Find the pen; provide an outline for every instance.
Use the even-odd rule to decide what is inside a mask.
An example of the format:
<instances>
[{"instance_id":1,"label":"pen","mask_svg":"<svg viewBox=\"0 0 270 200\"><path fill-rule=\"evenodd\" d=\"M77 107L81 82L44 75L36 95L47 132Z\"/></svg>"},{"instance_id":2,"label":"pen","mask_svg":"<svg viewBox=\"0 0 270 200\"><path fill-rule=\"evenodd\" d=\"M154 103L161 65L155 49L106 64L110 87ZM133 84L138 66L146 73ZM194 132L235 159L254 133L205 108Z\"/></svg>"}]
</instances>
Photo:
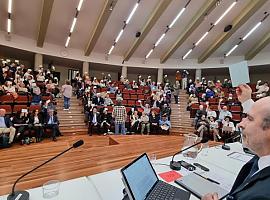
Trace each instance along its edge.
<instances>
[{"instance_id":1,"label":"pen","mask_svg":"<svg viewBox=\"0 0 270 200\"><path fill-rule=\"evenodd\" d=\"M221 184L220 183L210 178L202 176L202 175L195 172L192 172L199 176L203 178L204 178L204 179L217 184Z\"/></svg>"}]
</instances>

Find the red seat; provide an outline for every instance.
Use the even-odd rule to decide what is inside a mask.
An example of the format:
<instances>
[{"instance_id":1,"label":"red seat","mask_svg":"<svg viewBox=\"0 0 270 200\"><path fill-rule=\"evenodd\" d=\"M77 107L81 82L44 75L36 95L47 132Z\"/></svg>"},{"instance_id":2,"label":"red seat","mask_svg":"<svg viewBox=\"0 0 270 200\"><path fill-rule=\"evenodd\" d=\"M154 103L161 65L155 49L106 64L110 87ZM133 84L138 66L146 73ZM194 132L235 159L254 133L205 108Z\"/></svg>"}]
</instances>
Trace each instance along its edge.
<instances>
[{"instance_id":1,"label":"red seat","mask_svg":"<svg viewBox=\"0 0 270 200\"><path fill-rule=\"evenodd\" d=\"M123 99L128 100L126 99L130 99L130 95L128 94L123 94Z\"/></svg>"},{"instance_id":2,"label":"red seat","mask_svg":"<svg viewBox=\"0 0 270 200\"><path fill-rule=\"evenodd\" d=\"M144 94L139 94L138 97L139 100L144 100L145 98Z\"/></svg>"},{"instance_id":3,"label":"red seat","mask_svg":"<svg viewBox=\"0 0 270 200\"><path fill-rule=\"evenodd\" d=\"M17 112L22 110L23 109L27 109L27 105L14 105L13 109L13 113L17 113Z\"/></svg>"},{"instance_id":4,"label":"red seat","mask_svg":"<svg viewBox=\"0 0 270 200\"><path fill-rule=\"evenodd\" d=\"M152 108L151 111L155 111L158 115L160 112L160 108Z\"/></svg>"},{"instance_id":5,"label":"red seat","mask_svg":"<svg viewBox=\"0 0 270 200\"><path fill-rule=\"evenodd\" d=\"M241 106L231 106L230 109L231 113L232 112L238 113L242 111L242 110Z\"/></svg>"},{"instance_id":6,"label":"red seat","mask_svg":"<svg viewBox=\"0 0 270 200\"><path fill-rule=\"evenodd\" d=\"M0 109L5 109L6 110L6 114L12 114L12 109L11 105L0 105Z\"/></svg>"},{"instance_id":7,"label":"red seat","mask_svg":"<svg viewBox=\"0 0 270 200\"><path fill-rule=\"evenodd\" d=\"M131 107L126 107L126 112L128 113L131 109Z\"/></svg>"},{"instance_id":8,"label":"red seat","mask_svg":"<svg viewBox=\"0 0 270 200\"><path fill-rule=\"evenodd\" d=\"M122 105L127 105L127 100L125 99L123 100L122 101Z\"/></svg>"},{"instance_id":9,"label":"red seat","mask_svg":"<svg viewBox=\"0 0 270 200\"><path fill-rule=\"evenodd\" d=\"M210 105L212 104L216 104L217 102L217 98L209 98L208 101Z\"/></svg>"},{"instance_id":10,"label":"red seat","mask_svg":"<svg viewBox=\"0 0 270 200\"><path fill-rule=\"evenodd\" d=\"M37 110L41 111L41 105L30 105L29 110L29 112L34 112L32 111Z\"/></svg>"},{"instance_id":11,"label":"red seat","mask_svg":"<svg viewBox=\"0 0 270 200\"><path fill-rule=\"evenodd\" d=\"M14 101L14 103L21 104L28 104L28 96L19 95L18 98L17 97Z\"/></svg>"},{"instance_id":12,"label":"red seat","mask_svg":"<svg viewBox=\"0 0 270 200\"><path fill-rule=\"evenodd\" d=\"M129 94L130 92L131 91L127 89L123 89L122 92L124 94Z\"/></svg>"},{"instance_id":13,"label":"red seat","mask_svg":"<svg viewBox=\"0 0 270 200\"><path fill-rule=\"evenodd\" d=\"M137 94L140 95L140 94L144 94L143 91L144 90L137 90Z\"/></svg>"},{"instance_id":14,"label":"red seat","mask_svg":"<svg viewBox=\"0 0 270 200\"><path fill-rule=\"evenodd\" d=\"M49 94L48 96L42 96L42 101L52 100L52 98Z\"/></svg>"},{"instance_id":15,"label":"red seat","mask_svg":"<svg viewBox=\"0 0 270 200\"><path fill-rule=\"evenodd\" d=\"M232 120L236 122L240 122L242 118L241 119L241 114L239 113L235 114L237 113L233 113L232 116Z\"/></svg>"},{"instance_id":16,"label":"red seat","mask_svg":"<svg viewBox=\"0 0 270 200\"><path fill-rule=\"evenodd\" d=\"M136 104L135 100L128 100L128 106L134 106Z\"/></svg>"},{"instance_id":17,"label":"red seat","mask_svg":"<svg viewBox=\"0 0 270 200\"><path fill-rule=\"evenodd\" d=\"M138 98L136 94L131 94L130 97L130 99L135 100L139 99Z\"/></svg>"},{"instance_id":18,"label":"red seat","mask_svg":"<svg viewBox=\"0 0 270 200\"><path fill-rule=\"evenodd\" d=\"M14 99L12 95L4 95L0 96L0 102L3 104L12 104L14 101Z\"/></svg>"}]
</instances>

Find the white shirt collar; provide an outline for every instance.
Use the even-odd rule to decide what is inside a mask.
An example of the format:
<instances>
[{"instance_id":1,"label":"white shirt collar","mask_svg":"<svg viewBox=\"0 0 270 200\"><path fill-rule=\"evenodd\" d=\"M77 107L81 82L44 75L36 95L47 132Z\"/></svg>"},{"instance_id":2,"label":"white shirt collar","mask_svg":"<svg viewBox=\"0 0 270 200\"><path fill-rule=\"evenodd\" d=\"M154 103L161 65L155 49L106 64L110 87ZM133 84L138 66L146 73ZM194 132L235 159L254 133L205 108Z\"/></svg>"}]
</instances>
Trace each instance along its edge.
<instances>
[{"instance_id":1,"label":"white shirt collar","mask_svg":"<svg viewBox=\"0 0 270 200\"><path fill-rule=\"evenodd\" d=\"M260 171L265 168L269 166L270 166L270 155L268 155L266 156L260 157L258 161L258 165L259 169L258 171Z\"/></svg>"}]
</instances>

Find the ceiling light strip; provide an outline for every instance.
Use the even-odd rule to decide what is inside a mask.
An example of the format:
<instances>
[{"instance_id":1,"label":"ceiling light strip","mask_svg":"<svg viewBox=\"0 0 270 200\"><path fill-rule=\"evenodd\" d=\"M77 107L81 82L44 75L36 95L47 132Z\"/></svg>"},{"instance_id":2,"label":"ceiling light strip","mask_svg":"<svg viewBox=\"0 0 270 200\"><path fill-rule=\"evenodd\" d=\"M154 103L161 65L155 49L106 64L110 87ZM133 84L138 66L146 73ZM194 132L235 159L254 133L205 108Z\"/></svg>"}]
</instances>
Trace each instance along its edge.
<instances>
[{"instance_id":1,"label":"ceiling light strip","mask_svg":"<svg viewBox=\"0 0 270 200\"><path fill-rule=\"evenodd\" d=\"M82 6L84 0L80 0L78 5L76 9L75 17L73 19L70 29L69 34L66 40L65 47L66 48L67 48L70 42L71 36L71 35L73 32L76 25L78 16Z\"/></svg>"},{"instance_id":2,"label":"ceiling light strip","mask_svg":"<svg viewBox=\"0 0 270 200\"><path fill-rule=\"evenodd\" d=\"M128 16L127 20L123 22L125 23L124 24L121 30L118 34L112 46L107 54L109 55L113 52L112 51L116 45L116 44L120 39L124 31L124 30L129 23L136 11L138 7L141 0L137 0L137 1L132 10Z\"/></svg>"},{"instance_id":3,"label":"ceiling light strip","mask_svg":"<svg viewBox=\"0 0 270 200\"><path fill-rule=\"evenodd\" d=\"M8 0L8 12L7 27L7 31L9 35L11 31L11 22L12 8L13 0Z\"/></svg>"},{"instance_id":4,"label":"ceiling light strip","mask_svg":"<svg viewBox=\"0 0 270 200\"><path fill-rule=\"evenodd\" d=\"M263 22L269 15L270 14L266 12L265 15L262 20L257 23L243 38L240 38L240 40L237 45L236 45L230 50L225 55L224 53L224 57L226 57L230 55L241 43L245 40L259 27L260 27L260 26Z\"/></svg>"},{"instance_id":5,"label":"ceiling light strip","mask_svg":"<svg viewBox=\"0 0 270 200\"><path fill-rule=\"evenodd\" d=\"M176 22L184 12L189 4L190 4L191 0L188 0L188 1L185 5L178 13L175 18L174 18L170 24L171 25L167 25L165 31L154 44L152 48L145 57L146 60L149 56L150 56L153 51L160 43L164 38L167 32L173 27Z\"/></svg>"},{"instance_id":6,"label":"ceiling light strip","mask_svg":"<svg viewBox=\"0 0 270 200\"><path fill-rule=\"evenodd\" d=\"M193 51L189 51L192 50L202 42L202 41L209 33L214 27L215 26L223 19L236 4L237 2L237 0L233 2L226 10L218 19L213 25L211 22L211 26L208 31L203 34L199 40L195 43L193 43L193 47L182 57L182 61L183 60Z\"/></svg>"}]
</instances>

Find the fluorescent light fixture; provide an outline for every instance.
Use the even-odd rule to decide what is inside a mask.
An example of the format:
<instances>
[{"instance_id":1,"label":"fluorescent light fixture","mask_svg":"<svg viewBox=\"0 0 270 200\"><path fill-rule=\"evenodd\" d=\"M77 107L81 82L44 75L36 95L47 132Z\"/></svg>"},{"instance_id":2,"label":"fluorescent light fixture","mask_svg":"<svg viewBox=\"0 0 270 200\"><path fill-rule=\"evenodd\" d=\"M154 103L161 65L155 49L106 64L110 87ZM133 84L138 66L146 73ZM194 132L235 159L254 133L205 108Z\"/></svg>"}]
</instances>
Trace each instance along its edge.
<instances>
[{"instance_id":1,"label":"fluorescent light fixture","mask_svg":"<svg viewBox=\"0 0 270 200\"><path fill-rule=\"evenodd\" d=\"M263 22L260 22L258 23L245 35L242 40L244 40L256 30L262 23Z\"/></svg>"},{"instance_id":2,"label":"fluorescent light fixture","mask_svg":"<svg viewBox=\"0 0 270 200\"><path fill-rule=\"evenodd\" d=\"M12 13L12 0L8 0L8 13Z\"/></svg>"},{"instance_id":3,"label":"fluorescent light fixture","mask_svg":"<svg viewBox=\"0 0 270 200\"><path fill-rule=\"evenodd\" d=\"M70 33L72 33L76 24L77 18L74 18L72 24L70 31Z\"/></svg>"},{"instance_id":4,"label":"fluorescent light fixture","mask_svg":"<svg viewBox=\"0 0 270 200\"><path fill-rule=\"evenodd\" d=\"M127 21L126 19L126 24L128 24L135 12L138 7L139 3L137 2L133 9L128 17Z\"/></svg>"},{"instance_id":5,"label":"fluorescent light fixture","mask_svg":"<svg viewBox=\"0 0 270 200\"><path fill-rule=\"evenodd\" d=\"M235 5L237 2L235 2L237 1L233 2L229 8L222 14L214 24L215 25L217 25L225 16Z\"/></svg>"},{"instance_id":6,"label":"fluorescent light fixture","mask_svg":"<svg viewBox=\"0 0 270 200\"><path fill-rule=\"evenodd\" d=\"M121 30L118 35L116 39L115 38L115 42L116 44L119 40L124 31L124 29L121 29Z\"/></svg>"},{"instance_id":7,"label":"fluorescent light fixture","mask_svg":"<svg viewBox=\"0 0 270 200\"><path fill-rule=\"evenodd\" d=\"M181 9L181 10L171 23L169 26L169 28L171 28L182 14L185 10L186 8L185 7Z\"/></svg>"},{"instance_id":8,"label":"fluorescent light fixture","mask_svg":"<svg viewBox=\"0 0 270 200\"><path fill-rule=\"evenodd\" d=\"M82 4L84 0L80 0L78 5L77 10L80 11Z\"/></svg>"},{"instance_id":9,"label":"fluorescent light fixture","mask_svg":"<svg viewBox=\"0 0 270 200\"><path fill-rule=\"evenodd\" d=\"M70 36L69 35L66 41L65 46L66 48L69 44L70 40Z\"/></svg>"},{"instance_id":10,"label":"fluorescent light fixture","mask_svg":"<svg viewBox=\"0 0 270 200\"><path fill-rule=\"evenodd\" d=\"M11 19L8 19L7 24L7 32L10 33L11 31Z\"/></svg>"},{"instance_id":11,"label":"fluorescent light fixture","mask_svg":"<svg viewBox=\"0 0 270 200\"><path fill-rule=\"evenodd\" d=\"M194 49L190 49L183 57L182 59L184 60L192 51Z\"/></svg>"},{"instance_id":12,"label":"fluorescent light fixture","mask_svg":"<svg viewBox=\"0 0 270 200\"><path fill-rule=\"evenodd\" d=\"M209 32L206 32L195 44L195 46L199 46L197 45L207 36Z\"/></svg>"},{"instance_id":13,"label":"fluorescent light fixture","mask_svg":"<svg viewBox=\"0 0 270 200\"><path fill-rule=\"evenodd\" d=\"M164 32L155 44L154 47L155 45L155 47L159 45L159 44L165 36L165 34Z\"/></svg>"},{"instance_id":14,"label":"fluorescent light fixture","mask_svg":"<svg viewBox=\"0 0 270 200\"><path fill-rule=\"evenodd\" d=\"M147 59L151 54L153 51L153 49L151 49L148 53L145 58Z\"/></svg>"},{"instance_id":15,"label":"fluorescent light fixture","mask_svg":"<svg viewBox=\"0 0 270 200\"><path fill-rule=\"evenodd\" d=\"M113 45L110 49L108 53L110 55L115 46Z\"/></svg>"},{"instance_id":16,"label":"fluorescent light fixture","mask_svg":"<svg viewBox=\"0 0 270 200\"><path fill-rule=\"evenodd\" d=\"M236 45L225 55L226 57L230 55L238 46L238 44Z\"/></svg>"}]
</instances>

